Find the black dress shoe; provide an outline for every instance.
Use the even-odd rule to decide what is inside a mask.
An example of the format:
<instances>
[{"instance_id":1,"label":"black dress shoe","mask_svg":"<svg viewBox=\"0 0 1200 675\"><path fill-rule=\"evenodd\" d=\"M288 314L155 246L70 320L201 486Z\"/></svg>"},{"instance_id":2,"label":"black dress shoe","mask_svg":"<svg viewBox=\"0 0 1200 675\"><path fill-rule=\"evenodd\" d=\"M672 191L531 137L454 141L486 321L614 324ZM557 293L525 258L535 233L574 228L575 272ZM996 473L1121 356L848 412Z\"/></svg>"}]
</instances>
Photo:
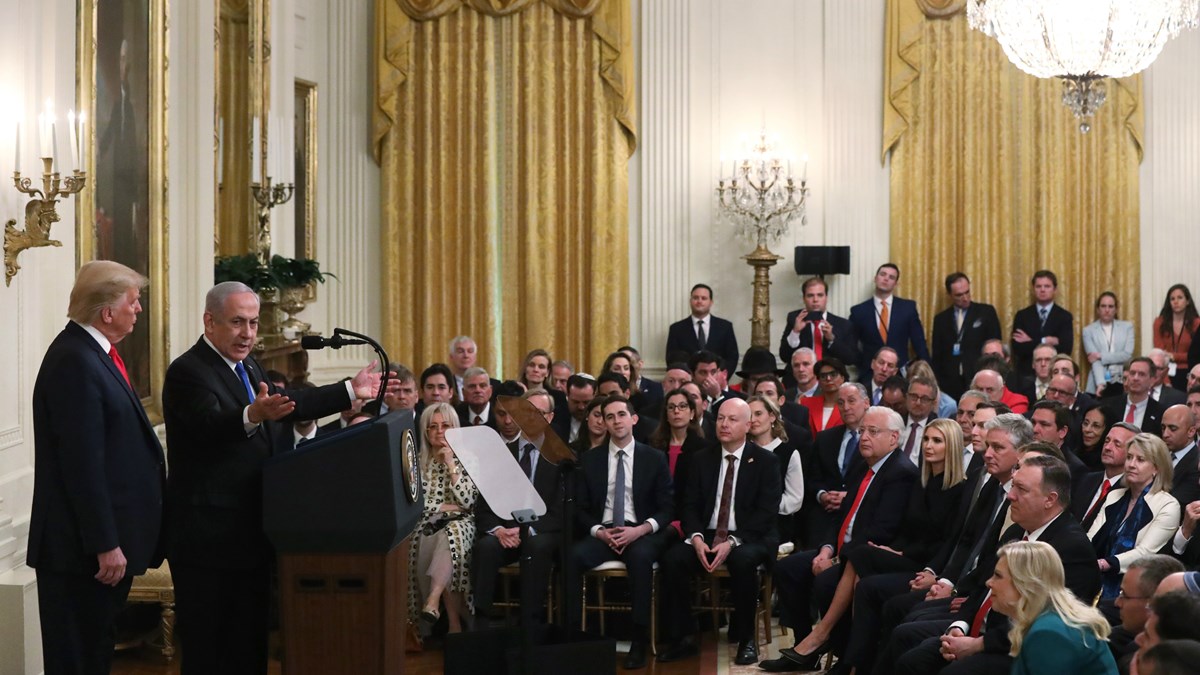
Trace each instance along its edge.
<instances>
[{"instance_id":1,"label":"black dress shoe","mask_svg":"<svg viewBox=\"0 0 1200 675\"><path fill-rule=\"evenodd\" d=\"M802 668L792 661L786 658L781 657L776 659L762 661L758 664L759 668L766 672L802 672Z\"/></svg>"},{"instance_id":2,"label":"black dress shoe","mask_svg":"<svg viewBox=\"0 0 1200 675\"><path fill-rule=\"evenodd\" d=\"M699 647L697 642L695 636L688 636L677 641L664 651L659 653L657 657L657 661L662 662L671 662L681 660L699 655Z\"/></svg>"},{"instance_id":3,"label":"black dress shoe","mask_svg":"<svg viewBox=\"0 0 1200 675\"><path fill-rule=\"evenodd\" d=\"M810 654L799 654L794 648L790 648L781 650L781 657L790 660L804 671L818 670L821 657L831 649L828 641Z\"/></svg>"},{"instance_id":4,"label":"black dress shoe","mask_svg":"<svg viewBox=\"0 0 1200 675\"><path fill-rule=\"evenodd\" d=\"M759 656L756 644L756 638L739 643L737 654L734 660L735 665L750 665L759 662Z\"/></svg>"},{"instance_id":5,"label":"black dress shoe","mask_svg":"<svg viewBox=\"0 0 1200 675\"><path fill-rule=\"evenodd\" d=\"M631 644L630 649L622 664L624 669L632 670L646 667L646 643L634 640Z\"/></svg>"}]
</instances>

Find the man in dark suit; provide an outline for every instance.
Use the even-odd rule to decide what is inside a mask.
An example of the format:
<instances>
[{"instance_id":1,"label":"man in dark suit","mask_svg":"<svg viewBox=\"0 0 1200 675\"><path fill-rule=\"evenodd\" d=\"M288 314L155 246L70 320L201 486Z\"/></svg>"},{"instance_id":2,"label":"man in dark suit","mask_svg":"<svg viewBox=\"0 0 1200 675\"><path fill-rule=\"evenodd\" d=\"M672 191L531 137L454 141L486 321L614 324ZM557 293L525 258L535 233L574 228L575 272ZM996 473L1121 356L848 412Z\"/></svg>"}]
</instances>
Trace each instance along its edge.
<instances>
[{"instance_id":1,"label":"man in dark suit","mask_svg":"<svg viewBox=\"0 0 1200 675\"><path fill-rule=\"evenodd\" d=\"M1171 454L1173 465L1173 472L1171 493L1183 507L1200 498L1200 451L1194 439L1197 426L1193 412L1185 405L1174 405L1167 409L1162 415L1161 436Z\"/></svg>"},{"instance_id":2,"label":"man in dark suit","mask_svg":"<svg viewBox=\"0 0 1200 675\"><path fill-rule=\"evenodd\" d=\"M472 426L483 425L495 428L492 399L493 395L492 379L484 368L473 366L464 371L462 388L464 399L457 407L461 426Z\"/></svg>"},{"instance_id":3,"label":"man in dark suit","mask_svg":"<svg viewBox=\"0 0 1200 675\"><path fill-rule=\"evenodd\" d=\"M860 369L865 373L869 365L867 359L875 355L883 345L891 347L897 352L899 368L908 362L910 344L917 358L928 362L930 358L916 303L911 300L895 297L893 292L900 276L899 268L894 263L885 263L878 268L874 279L875 289L873 297L851 308L849 319L860 342Z\"/></svg>"},{"instance_id":4,"label":"man in dark suit","mask_svg":"<svg viewBox=\"0 0 1200 675\"><path fill-rule=\"evenodd\" d=\"M1031 283L1035 303L1016 312L1013 320L1011 342L1014 366L1018 375L1029 376L1033 374L1033 351L1040 343L1056 346L1058 353L1073 354L1073 314L1054 303L1057 290L1057 276L1050 270L1040 270L1034 273Z\"/></svg>"},{"instance_id":5,"label":"man in dark suit","mask_svg":"<svg viewBox=\"0 0 1200 675\"><path fill-rule=\"evenodd\" d=\"M695 618L691 610L690 577L701 571L710 573L724 564L729 572L734 611L729 628L730 638L738 642L735 664L748 665L758 661L754 625L759 587L757 567L772 563L777 553L776 519L783 488L777 456L747 440L750 424L750 407L744 400L732 399L721 406L716 423L717 445L691 455L679 513L686 539L667 550L662 561L664 623L670 645L657 659L665 663L699 655Z\"/></svg>"},{"instance_id":6,"label":"man in dark suit","mask_svg":"<svg viewBox=\"0 0 1200 675\"><path fill-rule=\"evenodd\" d=\"M607 372L600 375L596 382L596 395L605 398L613 396L619 396L627 399L631 399L631 389L625 376L615 372ZM634 438L639 442L644 443L648 442L650 436L658 425L658 420L648 415L637 416L633 430Z\"/></svg>"},{"instance_id":7,"label":"man in dark suit","mask_svg":"<svg viewBox=\"0 0 1200 675\"><path fill-rule=\"evenodd\" d=\"M814 363L827 355L835 357L847 364L859 363L857 339L852 325L847 319L831 314L826 310L827 296L827 286L825 281L818 277L811 277L804 282L802 290L805 307L789 313L784 323L784 329L779 346L779 357L785 363L790 363L792 355L798 348L811 348L815 353Z\"/></svg>"},{"instance_id":8,"label":"man in dark suit","mask_svg":"<svg viewBox=\"0 0 1200 675\"><path fill-rule=\"evenodd\" d=\"M1052 456L1029 453L1023 457L1013 476L1013 489L1008 493L1009 512L1014 524L1000 537L1001 544L1019 540L1040 541L1053 546L1063 563L1066 587L1082 602L1090 604L1100 589L1100 576L1091 542L1072 516L1064 511L1069 507L1070 474L1064 462ZM1009 628L1007 617L991 610L991 591L984 587L968 597L956 613L959 619L943 623L939 621L921 622L940 625L936 633L902 655L892 671L897 674L925 675L945 669L946 673L1004 675L1010 672L1012 661L1007 633ZM993 571L999 556L994 552L983 565Z\"/></svg>"},{"instance_id":9,"label":"man in dark suit","mask_svg":"<svg viewBox=\"0 0 1200 675\"><path fill-rule=\"evenodd\" d=\"M36 573L45 673L108 673L114 646L114 619L124 605L133 578L163 561L160 537L165 473L162 447L133 389L116 346L132 332L141 308L139 297L148 280L122 264L99 260L81 266L69 298L69 322L50 345L42 361L33 391L35 465L32 509L26 562Z\"/></svg>"},{"instance_id":10,"label":"man in dark suit","mask_svg":"<svg viewBox=\"0 0 1200 675\"><path fill-rule=\"evenodd\" d=\"M956 400L966 391L975 372L975 365L982 352L982 347L987 341L1001 338L1001 328L995 308L991 305L972 302L969 278L963 272L956 272L946 277L945 286L953 304L935 316L933 324L931 364L941 389Z\"/></svg>"},{"instance_id":11,"label":"man in dark suit","mask_svg":"<svg viewBox=\"0 0 1200 675\"><path fill-rule=\"evenodd\" d=\"M1056 448L1068 466L1072 476L1072 488L1076 489L1089 472L1088 468L1068 444L1070 415L1066 407L1056 401L1043 400L1036 403L1030 412L1029 418L1034 430L1035 439Z\"/></svg>"},{"instance_id":12,"label":"man in dark suit","mask_svg":"<svg viewBox=\"0 0 1200 675\"><path fill-rule=\"evenodd\" d=\"M252 356L258 330L259 298L249 287L235 281L217 284L206 296L203 336L168 367L163 393L170 471L167 489L168 553L174 581L180 634L188 646L182 662L182 673L266 673L267 663L267 634L271 548L262 529L262 461L292 446L291 421L325 416L349 408L355 399L372 399L378 391L379 375L370 373L373 363L349 380L312 389L281 392L264 379L262 368Z\"/></svg>"},{"instance_id":13,"label":"man in dark suit","mask_svg":"<svg viewBox=\"0 0 1200 675\"><path fill-rule=\"evenodd\" d=\"M1150 386L1154 371L1154 363L1148 357L1137 357L1130 361L1124 384L1125 396L1108 398L1103 404L1109 409L1112 418L1125 421L1137 426L1144 432L1158 435L1161 431L1161 422L1163 409L1159 403L1149 396Z\"/></svg>"},{"instance_id":14,"label":"man in dark suit","mask_svg":"<svg viewBox=\"0 0 1200 675\"><path fill-rule=\"evenodd\" d=\"M863 418L859 450L863 461L846 479L850 489L833 521L839 526L830 528L821 547L817 550L796 553L778 562L772 577L779 591L781 624L793 628L795 647L781 650L781 658L761 664L768 671L791 670L797 665L803 670L813 670L822 654L831 649L840 654L849 628L850 616L846 615L822 642L803 644L811 632L810 601L814 601L821 612L828 608L844 569L839 560L855 549L872 543L882 545L890 543L899 530L913 484L918 478L917 468L905 459L897 447L904 422L894 410L872 406Z\"/></svg>"},{"instance_id":15,"label":"man in dark suit","mask_svg":"<svg viewBox=\"0 0 1200 675\"><path fill-rule=\"evenodd\" d=\"M1073 488L1071 510L1085 532L1090 530L1093 523L1103 508L1105 498L1112 489L1124 487L1123 481L1128 441L1140 432L1135 426L1119 421L1109 429L1101 451L1101 462L1104 470L1090 473Z\"/></svg>"},{"instance_id":16,"label":"man in dark suit","mask_svg":"<svg viewBox=\"0 0 1200 675\"><path fill-rule=\"evenodd\" d=\"M803 540L804 548L815 548L824 542L829 530L835 525L835 518L847 494L846 476L854 472L856 467L862 463L861 454L858 450L860 428L863 417L870 406L865 389L860 383L846 383L839 388L836 404L844 424L818 432L814 442L815 449L806 470L806 507L802 509L804 525Z\"/></svg>"},{"instance_id":17,"label":"man in dark suit","mask_svg":"<svg viewBox=\"0 0 1200 675\"><path fill-rule=\"evenodd\" d=\"M721 357L722 366L726 373L727 378L732 376L736 368L740 354L733 326L729 321L712 315L711 310L713 299L713 291L707 284L697 284L692 288L690 298L691 316L670 325L665 351L665 361L669 363L681 359L686 359L702 350L710 351Z\"/></svg>"},{"instance_id":18,"label":"man in dark suit","mask_svg":"<svg viewBox=\"0 0 1200 675\"><path fill-rule=\"evenodd\" d=\"M528 464L532 473L530 480L548 509L529 529L529 537L522 537L519 525L509 514L496 514L481 497L476 506L477 533L471 570L476 615L486 619L492 608L498 571L502 566L521 561L520 585L521 619L527 626L542 621L547 597L547 585L558 550L563 526L561 473L557 466L548 461L520 431L510 413L497 401L494 412L498 431L519 465ZM554 416L552 399L543 391L535 390L521 395L549 419ZM486 627L486 621L480 621L480 627ZM505 383L500 393L514 393L504 391Z\"/></svg>"},{"instance_id":19,"label":"man in dark suit","mask_svg":"<svg viewBox=\"0 0 1200 675\"><path fill-rule=\"evenodd\" d=\"M879 349L873 356L869 365L868 369L859 373L859 381L865 385L871 405L883 405L883 392L885 383L891 378L899 375L899 357L895 349L885 346Z\"/></svg>"},{"instance_id":20,"label":"man in dark suit","mask_svg":"<svg viewBox=\"0 0 1200 675\"><path fill-rule=\"evenodd\" d=\"M1173 362L1172 354L1162 349L1155 348L1146 353L1155 365L1154 380L1151 387L1151 397L1158 401L1164 409L1179 404L1186 404L1186 393L1172 387L1170 372Z\"/></svg>"},{"instance_id":21,"label":"man in dark suit","mask_svg":"<svg viewBox=\"0 0 1200 675\"><path fill-rule=\"evenodd\" d=\"M632 645L623 665L627 669L644 668L650 633L653 566L672 539L678 540L670 523L673 517L673 493L669 468L664 453L633 440L632 429L636 416L632 404L621 396L606 398L602 406L609 437L609 445L592 448L580 458L576 499L579 523L589 535L575 544L568 564L567 613L570 622L577 621L580 615L583 572L608 561L619 560L625 562L630 585L633 632Z\"/></svg>"}]
</instances>

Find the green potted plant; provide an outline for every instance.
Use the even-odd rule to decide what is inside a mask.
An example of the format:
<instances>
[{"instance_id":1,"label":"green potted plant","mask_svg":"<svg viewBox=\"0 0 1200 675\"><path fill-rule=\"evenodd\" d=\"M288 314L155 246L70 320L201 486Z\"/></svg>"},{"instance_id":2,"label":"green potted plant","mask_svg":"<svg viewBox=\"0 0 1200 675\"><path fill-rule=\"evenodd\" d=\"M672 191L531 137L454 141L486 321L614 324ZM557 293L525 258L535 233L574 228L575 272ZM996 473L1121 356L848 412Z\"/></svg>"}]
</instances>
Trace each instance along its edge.
<instances>
[{"instance_id":1,"label":"green potted plant","mask_svg":"<svg viewBox=\"0 0 1200 675\"><path fill-rule=\"evenodd\" d=\"M230 281L237 281L243 283L258 292L280 288L281 284L270 267L260 264L255 254L247 254L238 256L224 256L216 258L214 268L214 282L219 283Z\"/></svg>"},{"instance_id":2,"label":"green potted plant","mask_svg":"<svg viewBox=\"0 0 1200 675\"><path fill-rule=\"evenodd\" d=\"M305 258L286 258L275 254L271 259L269 267L272 277L278 282L280 291L280 306L290 317L280 326L285 335L294 336L306 334L312 326L298 319L296 315L306 307L305 292L318 283L324 283L327 277L337 279L332 273L322 272L316 260Z\"/></svg>"}]
</instances>

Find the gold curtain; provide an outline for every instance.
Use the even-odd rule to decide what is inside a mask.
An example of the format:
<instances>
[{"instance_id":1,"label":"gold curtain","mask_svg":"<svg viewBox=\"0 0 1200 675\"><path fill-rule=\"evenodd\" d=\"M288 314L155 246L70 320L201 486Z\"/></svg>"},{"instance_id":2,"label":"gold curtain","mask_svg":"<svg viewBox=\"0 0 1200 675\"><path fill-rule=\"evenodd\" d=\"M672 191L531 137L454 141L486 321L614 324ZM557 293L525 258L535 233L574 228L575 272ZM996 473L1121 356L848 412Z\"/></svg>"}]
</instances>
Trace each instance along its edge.
<instances>
[{"instance_id":1,"label":"gold curtain","mask_svg":"<svg viewBox=\"0 0 1200 675\"><path fill-rule=\"evenodd\" d=\"M582 367L597 367L608 352L628 340L628 159L636 144L629 0L376 0L376 104L373 121L374 152L382 170L383 341L394 357L417 367L445 359L448 340L457 334L471 334L479 344L481 361L496 377L513 377L526 351L541 347Z\"/></svg>"},{"instance_id":2,"label":"gold curtain","mask_svg":"<svg viewBox=\"0 0 1200 675\"><path fill-rule=\"evenodd\" d=\"M934 314L950 304L942 282L947 274L958 269L970 275L975 299L996 305L1007 341L1014 312L1030 303L1029 286L1034 270L1052 269L1059 278L1058 302L1075 315L1075 361L1084 363L1080 329L1094 320L1094 298L1110 289L1120 297L1120 316L1135 319L1139 314L1139 173L1144 125L1140 76L1107 83L1108 99L1085 135L1061 100L1060 80L1041 80L1025 74L1010 63L996 40L968 28L961 3L954 0L888 0L885 48L883 157L891 153L891 253L903 272L902 293L917 300L928 330Z\"/></svg>"},{"instance_id":3,"label":"gold curtain","mask_svg":"<svg viewBox=\"0 0 1200 675\"><path fill-rule=\"evenodd\" d=\"M251 127L253 115L250 50L251 20L249 0L222 0L220 7L219 101L223 132L222 189L218 203L217 238L217 255L242 255L253 249L252 242L256 232L256 211L249 186L251 181Z\"/></svg>"}]
</instances>

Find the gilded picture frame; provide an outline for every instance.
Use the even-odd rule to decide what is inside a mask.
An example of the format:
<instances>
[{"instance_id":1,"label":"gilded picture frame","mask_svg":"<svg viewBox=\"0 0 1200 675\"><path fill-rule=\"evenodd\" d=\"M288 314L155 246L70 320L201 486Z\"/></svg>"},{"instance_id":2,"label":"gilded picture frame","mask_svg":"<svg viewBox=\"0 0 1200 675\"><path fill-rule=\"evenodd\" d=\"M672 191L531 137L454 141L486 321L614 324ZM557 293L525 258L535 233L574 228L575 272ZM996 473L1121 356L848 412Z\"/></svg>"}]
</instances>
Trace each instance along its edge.
<instances>
[{"instance_id":1,"label":"gilded picture frame","mask_svg":"<svg viewBox=\"0 0 1200 675\"><path fill-rule=\"evenodd\" d=\"M88 122L80 142L89 181L76 200L76 266L95 259L113 259L149 277L150 283L141 296L143 311L133 333L118 345L132 383L153 422L162 422L161 393L170 351L169 339L167 121L168 45L167 0L77 0L76 109L87 115Z\"/></svg>"},{"instance_id":2,"label":"gilded picture frame","mask_svg":"<svg viewBox=\"0 0 1200 675\"><path fill-rule=\"evenodd\" d=\"M296 201L295 214L295 257L317 259L316 222L316 197L318 162L318 89L316 83L297 78L295 82L294 117L294 197ZM306 299L313 300L316 296L316 281L306 288Z\"/></svg>"}]
</instances>

